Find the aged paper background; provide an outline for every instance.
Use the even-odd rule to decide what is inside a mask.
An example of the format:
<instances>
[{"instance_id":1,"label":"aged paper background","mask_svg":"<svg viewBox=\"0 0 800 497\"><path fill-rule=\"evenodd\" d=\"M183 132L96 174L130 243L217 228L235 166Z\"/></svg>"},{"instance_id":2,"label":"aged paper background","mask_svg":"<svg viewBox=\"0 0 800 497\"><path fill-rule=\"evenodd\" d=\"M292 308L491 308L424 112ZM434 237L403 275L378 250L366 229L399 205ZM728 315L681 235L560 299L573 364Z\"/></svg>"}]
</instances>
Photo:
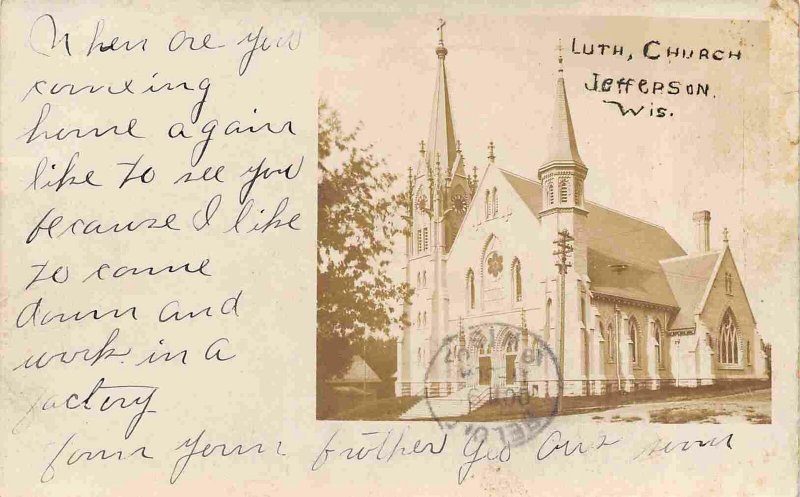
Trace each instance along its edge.
<instances>
[{"instance_id":1,"label":"aged paper background","mask_svg":"<svg viewBox=\"0 0 800 497\"><path fill-rule=\"evenodd\" d=\"M571 2L554 6L513 4L501 9L483 5L394 5L386 3L274 4L241 1L202 5L35 3L9 2L2 5L1 212L2 268L2 451L0 495L269 495L306 493L412 495L647 495L786 495L796 493L797 349L797 6L788 2L745 2L700 6L685 2ZM623 177L613 190L599 181L587 195L623 210L652 209L641 216L673 226L683 245L690 236L679 229L693 209L726 204L724 185L739 185L728 220L722 212L713 219L717 229L728 223L747 261L746 280L763 335L773 344L773 413L771 425L577 425L558 419L553 425L577 441L622 433L632 444L625 450L536 461L534 446L515 449L510 462L481 462L472 468L471 478L459 487L455 474L465 461L463 437L453 435L445 455L409 457L389 461L335 459L313 472L312 464L335 431L341 448L364 445L361 433L402 428L402 424L315 421L315 382L316 105L320 90L340 107L347 122L381 120L382 112L347 107L353 83L383 84L379 66L365 80L348 55L363 45L365 56L391 48L391 20L412 11L421 27L397 42L431 57L435 36L431 22L443 16L453 25L487 12L486 37L522 26L524 16L637 16L606 23L610 35L630 22L649 23L648 17L694 18L684 27L697 43L703 39L702 17L769 22L769 55L758 66L764 73L742 75L742 83L756 85L770 111L747 125L767 128L769 142L749 142L744 154L748 166L742 172L739 137L721 137L719 147L729 147L736 179L731 182L725 163L689 168L673 188L679 197L687 182L703 183L703 197L668 208L669 203L631 203L621 205L615 192L633 190L635 179ZM106 126L135 118L146 139L82 138L78 173L92 168L104 187L68 186L59 191L26 189L42 155L63 164L75 150L75 140L23 142L45 101L53 104L49 125ZM259 234L222 233L236 218L243 171L269 156L272 167L284 167L302 157L304 166L295 179L263 179L251 192L259 207L272 213L283 197L289 198L283 221L299 212L298 230L286 227ZM157 386L150 408L127 441L122 437L134 411L66 409L27 413L41 396L86 395L101 377L109 384ZM35 80L118 85L129 78L146 86L157 71L164 81L213 81L197 124L189 125L189 113L201 96L195 91L140 95L24 96ZM109 236L68 236L24 243L33 226L51 206L69 222L76 217L126 221L177 213L182 231L153 230ZM137 362L151 352L188 350L187 365L174 362L132 367L115 360L12 371L31 354L96 348L118 327L117 348L133 348ZM221 124L293 121L295 134L214 135L201 166L226 165L226 183L172 184L185 171L201 126L216 117ZM137 306L141 319L89 320L63 325L15 326L20 310L40 297L52 311ZM408 136L387 141L389 159L401 162L426 130L433 73L422 71L419 102L396 102L386 87L386 111L418 108L417 120L408 123ZM209 257L211 278L188 274L80 282L100 264L137 266L195 263ZM734 433L734 450L699 450L632 463L637 448L658 437L667 440L704 439ZM201 436L204 444L260 445L264 452L225 457L194 457L174 485L169 481L186 441ZM60 36L68 30L74 55L66 58L60 45L47 57L32 52L28 38L35 20L48 12L56 19ZM256 51L243 77L236 73L246 48L236 43L261 27L274 36L302 31L297 49ZM70 450L134 451L143 445L151 457L57 464L48 483L47 465L73 433ZM104 19L103 40L148 38L147 52L85 54L100 18ZM690 161L703 161L674 143L690 147L691 133L685 130L670 142L640 140L630 149L645 156L655 144L662 155L685 154ZM224 49L168 52L165 47L179 29L194 34L199 41L208 32ZM214 317L158 324L157 311L176 298L184 312L210 306ZM142 154L158 175L153 184L132 183L116 188L133 161ZM224 195L218 218L203 232L191 228L192 217L216 192ZM68 264L73 270L67 283L39 282L25 290L45 260L50 269ZM488 136L489 130L470 128L463 110L458 123L483 139L506 140L508 150L520 150L525 138ZM409 440L438 440L442 436L434 423L414 423ZM237 354L231 361L204 360L206 347L222 337L223 354ZM174 121L185 121L193 139L166 139L165 130ZM604 140L587 113L576 113L588 140ZM225 300L240 293L237 315L216 313ZM544 37L531 58L555 56L550 37ZM734 130L740 130L743 117L712 106ZM719 121L682 108L692 119L687 128ZM547 103L552 86L548 71L536 87ZM476 113L492 105L488 100L458 106ZM334 29L319 31L330 18L345 19ZM386 22L387 37L369 37L381 23ZM480 84L457 87L459 100ZM568 30L570 18L560 17L552 25ZM482 155L484 143L473 143L472 157ZM574 107L585 96L570 93Z\"/></svg>"}]
</instances>

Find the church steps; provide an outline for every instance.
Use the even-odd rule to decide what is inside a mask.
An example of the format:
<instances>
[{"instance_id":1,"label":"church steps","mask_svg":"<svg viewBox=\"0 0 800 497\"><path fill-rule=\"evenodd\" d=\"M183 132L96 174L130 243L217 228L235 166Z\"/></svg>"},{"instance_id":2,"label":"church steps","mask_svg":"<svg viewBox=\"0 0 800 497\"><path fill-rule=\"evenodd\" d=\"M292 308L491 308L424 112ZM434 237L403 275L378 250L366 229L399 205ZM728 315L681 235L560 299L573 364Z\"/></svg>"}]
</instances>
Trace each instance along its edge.
<instances>
[{"instance_id":1,"label":"church steps","mask_svg":"<svg viewBox=\"0 0 800 497\"><path fill-rule=\"evenodd\" d=\"M463 388L446 397L430 398L422 399L401 415L399 419L404 420L423 419L446 418L462 416L468 414L486 403L489 399L489 386Z\"/></svg>"}]
</instances>

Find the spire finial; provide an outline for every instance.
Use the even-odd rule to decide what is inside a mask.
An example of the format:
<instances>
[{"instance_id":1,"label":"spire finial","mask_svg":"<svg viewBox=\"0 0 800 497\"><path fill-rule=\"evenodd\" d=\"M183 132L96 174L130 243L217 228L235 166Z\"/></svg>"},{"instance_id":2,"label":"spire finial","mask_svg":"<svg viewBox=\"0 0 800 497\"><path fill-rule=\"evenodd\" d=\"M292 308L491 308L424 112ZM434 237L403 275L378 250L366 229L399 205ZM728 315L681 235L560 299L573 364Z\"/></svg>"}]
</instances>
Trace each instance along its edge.
<instances>
[{"instance_id":1,"label":"spire finial","mask_svg":"<svg viewBox=\"0 0 800 497\"><path fill-rule=\"evenodd\" d=\"M493 162L494 162L495 158L494 152L495 148L493 141L490 141L489 146L488 145L489 152L488 159Z\"/></svg>"},{"instance_id":2,"label":"spire finial","mask_svg":"<svg viewBox=\"0 0 800 497\"><path fill-rule=\"evenodd\" d=\"M424 156L425 152L425 144L424 140L420 140L419 144L420 146L420 150L419 148L420 155Z\"/></svg>"},{"instance_id":3,"label":"spire finial","mask_svg":"<svg viewBox=\"0 0 800 497\"><path fill-rule=\"evenodd\" d=\"M727 227L724 227L723 230L723 243L727 246L729 243L729 232Z\"/></svg>"},{"instance_id":4,"label":"spire finial","mask_svg":"<svg viewBox=\"0 0 800 497\"><path fill-rule=\"evenodd\" d=\"M444 27L447 23L443 19L439 18L439 24L437 30L439 33L439 44L436 49L436 53L438 57L442 59L446 56L448 52L444 45L443 35L444 31Z\"/></svg>"},{"instance_id":5,"label":"spire finial","mask_svg":"<svg viewBox=\"0 0 800 497\"><path fill-rule=\"evenodd\" d=\"M460 153L462 151L461 148L461 144L460 140L457 140L456 143L456 151Z\"/></svg>"},{"instance_id":6,"label":"spire finial","mask_svg":"<svg viewBox=\"0 0 800 497\"><path fill-rule=\"evenodd\" d=\"M563 48L562 43L562 41L559 37L558 47L557 45L558 55L558 59L559 67L558 72L563 75L563 56L562 52Z\"/></svg>"}]
</instances>

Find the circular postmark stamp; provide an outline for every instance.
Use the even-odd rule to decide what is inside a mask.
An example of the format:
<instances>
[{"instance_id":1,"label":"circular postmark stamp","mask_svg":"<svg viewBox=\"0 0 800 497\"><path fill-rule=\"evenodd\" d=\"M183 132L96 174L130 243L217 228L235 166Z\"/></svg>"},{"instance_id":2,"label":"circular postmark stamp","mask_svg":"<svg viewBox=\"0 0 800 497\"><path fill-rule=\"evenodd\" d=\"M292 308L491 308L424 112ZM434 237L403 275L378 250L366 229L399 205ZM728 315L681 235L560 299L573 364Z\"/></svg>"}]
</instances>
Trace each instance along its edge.
<instances>
[{"instance_id":1,"label":"circular postmark stamp","mask_svg":"<svg viewBox=\"0 0 800 497\"><path fill-rule=\"evenodd\" d=\"M462 427L466 435L485 441L490 435L498 436L502 445L519 446L532 440L549 425L559 410L562 399L562 377L557 356L545 340L525 328L507 323L495 322L476 324L460 329L458 334L445 337L428 364L425 375L425 400L430 415L444 431Z\"/></svg>"}]
</instances>

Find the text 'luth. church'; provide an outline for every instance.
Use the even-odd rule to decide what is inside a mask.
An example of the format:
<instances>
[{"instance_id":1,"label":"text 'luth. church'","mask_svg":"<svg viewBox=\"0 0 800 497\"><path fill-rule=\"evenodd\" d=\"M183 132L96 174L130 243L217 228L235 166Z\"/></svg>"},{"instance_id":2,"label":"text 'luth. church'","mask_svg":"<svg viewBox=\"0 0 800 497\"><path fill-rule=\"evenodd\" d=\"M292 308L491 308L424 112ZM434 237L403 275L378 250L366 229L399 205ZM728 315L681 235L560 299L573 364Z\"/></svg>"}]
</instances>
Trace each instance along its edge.
<instances>
[{"instance_id":1,"label":"text 'luth. church'","mask_svg":"<svg viewBox=\"0 0 800 497\"><path fill-rule=\"evenodd\" d=\"M663 228L588 201L583 193L590 170L580 156L565 88L563 69L559 67L552 124L546 151L534 179L502 170L490 145L489 164L481 178L466 169L452 119L445 61L448 52L441 37L435 50L438 66L429 135L421 147L416 171L409 170L407 261L405 276L415 292L405 310L409 324L399 332L396 395L449 396L470 388L496 389L496 395L515 395L523 391L535 396L556 396L559 371L563 371L564 395L599 395L615 390L656 389L670 384L689 387L716 383L726 379L766 379L766 358L753 314L725 235L721 248L712 248L709 236L711 214L707 210L693 213L696 243L688 255ZM554 250L567 247L568 261L562 280ZM557 361L540 359L544 356L556 357Z\"/></svg>"}]
</instances>

